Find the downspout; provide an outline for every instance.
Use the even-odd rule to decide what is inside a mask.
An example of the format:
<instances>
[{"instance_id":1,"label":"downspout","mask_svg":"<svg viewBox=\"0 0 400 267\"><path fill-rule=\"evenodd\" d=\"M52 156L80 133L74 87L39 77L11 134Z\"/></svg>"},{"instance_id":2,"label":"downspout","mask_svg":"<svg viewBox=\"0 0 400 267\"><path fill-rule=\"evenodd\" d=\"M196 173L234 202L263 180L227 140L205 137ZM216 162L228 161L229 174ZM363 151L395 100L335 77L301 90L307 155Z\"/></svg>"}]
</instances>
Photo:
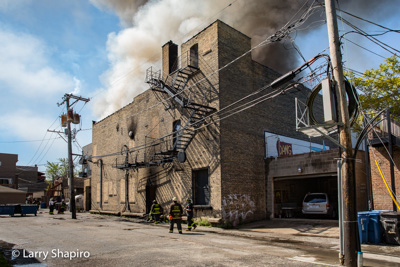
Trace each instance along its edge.
<instances>
[{"instance_id":1,"label":"downspout","mask_svg":"<svg viewBox=\"0 0 400 267\"><path fill-rule=\"evenodd\" d=\"M386 120L387 118L388 136L389 149L390 161L390 167L391 183L392 191L394 195L396 195L395 178L394 172L393 146L391 126L391 116L390 109L387 109ZM393 205L393 211L397 211L397 207L394 200Z\"/></svg>"},{"instance_id":2,"label":"downspout","mask_svg":"<svg viewBox=\"0 0 400 267\"><path fill-rule=\"evenodd\" d=\"M366 178L367 196L367 206L369 211L373 210L374 208L372 195L371 197L371 183L370 178L371 180L370 173L370 157L369 150L368 139L367 141L368 136L365 136L364 140L365 152L365 164Z\"/></svg>"},{"instance_id":3,"label":"downspout","mask_svg":"<svg viewBox=\"0 0 400 267\"><path fill-rule=\"evenodd\" d=\"M103 163L102 159L99 159L100 165L100 191L99 189L100 193L100 210L104 209L103 208Z\"/></svg>"}]
</instances>

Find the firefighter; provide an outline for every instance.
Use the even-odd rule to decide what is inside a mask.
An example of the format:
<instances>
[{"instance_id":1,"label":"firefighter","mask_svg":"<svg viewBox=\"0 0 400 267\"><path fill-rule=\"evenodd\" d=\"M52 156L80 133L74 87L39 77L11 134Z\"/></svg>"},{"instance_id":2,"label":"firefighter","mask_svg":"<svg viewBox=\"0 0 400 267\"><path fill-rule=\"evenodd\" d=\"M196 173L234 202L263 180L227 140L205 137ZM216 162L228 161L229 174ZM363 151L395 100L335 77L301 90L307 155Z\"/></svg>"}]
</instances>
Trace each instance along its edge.
<instances>
[{"instance_id":1,"label":"firefighter","mask_svg":"<svg viewBox=\"0 0 400 267\"><path fill-rule=\"evenodd\" d=\"M194 231L197 226L193 220L194 211L193 210L193 204L191 203L191 199L187 199L187 205L185 209L187 214L187 230L185 231L191 231L193 229Z\"/></svg>"},{"instance_id":2,"label":"firefighter","mask_svg":"<svg viewBox=\"0 0 400 267\"><path fill-rule=\"evenodd\" d=\"M64 214L64 212L66 209L66 205L64 201L65 200L63 200L60 207L58 214Z\"/></svg>"},{"instance_id":3,"label":"firefighter","mask_svg":"<svg viewBox=\"0 0 400 267\"><path fill-rule=\"evenodd\" d=\"M169 233L173 233L174 224L176 223L177 225L178 230L179 234L182 234L182 229L181 225L183 209L181 205L177 202L177 198L175 197L174 196L173 201L174 203L170 206L169 217L170 222L170 226Z\"/></svg>"},{"instance_id":4,"label":"firefighter","mask_svg":"<svg viewBox=\"0 0 400 267\"><path fill-rule=\"evenodd\" d=\"M162 207L158 204L156 200L153 200L153 203L150 210L150 214L149 214L151 217L153 221L154 219L155 224L161 223L160 222L160 217L163 212L163 211Z\"/></svg>"},{"instance_id":5,"label":"firefighter","mask_svg":"<svg viewBox=\"0 0 400 267\"><path fill-rule=\"evenodd\" d=\"M54 207L54 203L53 198L50 198L49 205L49 214L52 215L53 215Z\"/></svg>"}]
</instances>

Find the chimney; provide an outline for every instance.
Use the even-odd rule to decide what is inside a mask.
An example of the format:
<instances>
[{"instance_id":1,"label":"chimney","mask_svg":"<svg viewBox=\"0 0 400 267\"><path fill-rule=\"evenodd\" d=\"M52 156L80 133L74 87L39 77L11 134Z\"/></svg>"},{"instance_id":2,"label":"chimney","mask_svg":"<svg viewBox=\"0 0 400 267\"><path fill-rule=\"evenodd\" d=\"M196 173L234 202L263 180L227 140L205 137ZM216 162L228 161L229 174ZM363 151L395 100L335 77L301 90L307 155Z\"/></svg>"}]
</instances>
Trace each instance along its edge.
<instances>
[{"instance_id":1,"label":"chimney","mask_svg":"<svg viewBox=\"0 0 400 267\"><path fill-rule=\"evenodd\" d=\"M168 42L162 46L162 70L164 80L167 76L167 75L175 71L177 68L178 51L178 47L174 42L170 41Z\"/></svg>"}]
</instances>

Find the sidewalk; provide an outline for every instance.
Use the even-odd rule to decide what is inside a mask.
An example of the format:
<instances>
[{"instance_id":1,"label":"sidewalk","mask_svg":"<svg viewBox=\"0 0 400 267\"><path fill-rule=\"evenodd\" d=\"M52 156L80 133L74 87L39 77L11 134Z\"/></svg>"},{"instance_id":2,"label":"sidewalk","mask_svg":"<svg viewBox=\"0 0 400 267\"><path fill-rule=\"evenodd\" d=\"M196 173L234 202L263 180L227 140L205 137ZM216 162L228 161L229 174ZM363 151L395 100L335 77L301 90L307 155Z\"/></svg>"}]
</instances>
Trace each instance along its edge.
<instances>
[{"instance_id":1,"label":"sidewalk","mask_svg":"<svg viewBox=\"0 0 400 267\"><path fill-rule=\"evenodd\" d=\"M322 220L300 219L274 219L255 222L243 225L236 230L229 230L214 228L210 231L235 235L260 239L267 240L289 246L295 244L305 244L316 247L334 249L339 250L339 229L337 220ZM364 258L384 259L393 262L400 263L400 246L381 243L379 244L362 244L361 249L364 254ZM202 226L200 230L208 231Z\"/></svg>"}]
</instances>

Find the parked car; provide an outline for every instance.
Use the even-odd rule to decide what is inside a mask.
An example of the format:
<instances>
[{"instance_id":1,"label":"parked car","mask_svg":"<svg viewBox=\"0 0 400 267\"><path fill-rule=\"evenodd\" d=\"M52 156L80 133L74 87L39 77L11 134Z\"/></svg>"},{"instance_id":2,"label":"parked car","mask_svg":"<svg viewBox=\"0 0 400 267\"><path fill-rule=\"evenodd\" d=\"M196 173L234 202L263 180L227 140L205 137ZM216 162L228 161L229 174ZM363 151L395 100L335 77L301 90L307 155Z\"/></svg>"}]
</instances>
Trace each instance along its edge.
<instances>
[{"instance_id":1,"label":"parked car","mask_svg":"<svg viewBox=\"0 0 400 267\"><path fill-rule=\"evenodd\" d=\"M337 215L336 204L332 203L329 199L328 194L324 193L307 193L304 198L302 205L302 213L305 215L325 215L332 218L336 218Z\"/></svg>"}]
</instances>

